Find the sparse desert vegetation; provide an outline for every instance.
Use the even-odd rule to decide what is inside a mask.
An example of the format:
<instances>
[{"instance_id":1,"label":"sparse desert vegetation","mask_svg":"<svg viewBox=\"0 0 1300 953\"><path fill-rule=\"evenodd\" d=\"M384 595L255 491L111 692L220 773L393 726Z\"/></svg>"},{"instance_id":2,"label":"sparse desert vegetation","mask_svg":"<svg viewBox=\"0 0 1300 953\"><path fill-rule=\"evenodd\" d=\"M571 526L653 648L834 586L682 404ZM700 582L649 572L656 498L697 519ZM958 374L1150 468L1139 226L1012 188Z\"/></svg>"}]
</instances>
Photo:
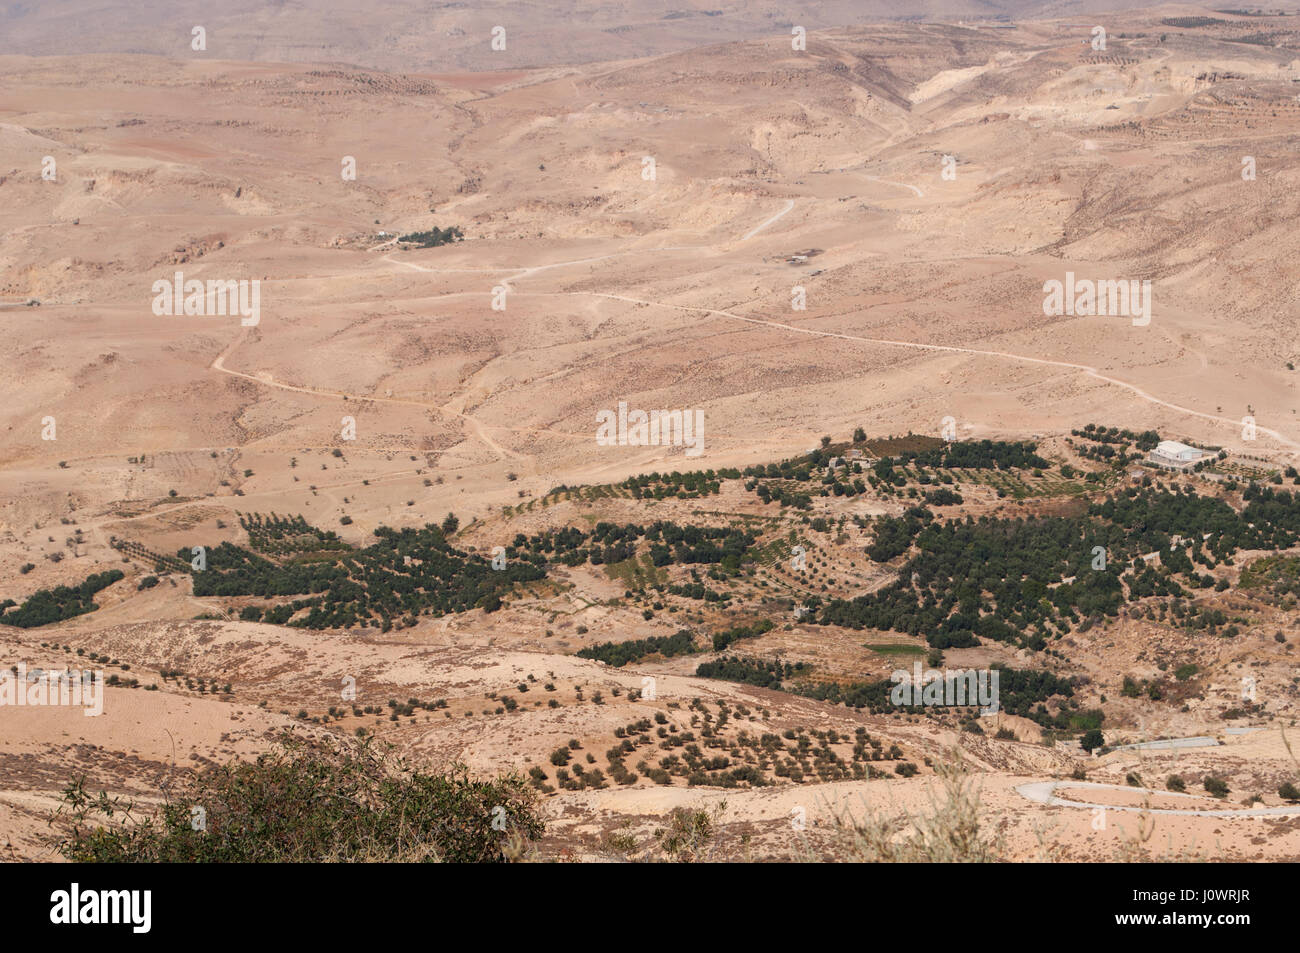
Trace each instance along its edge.
<instances>
[{"instance_id":1,"label":"sparse desert vegetation","mask_svg":"<svg viewBox=\"0 0 1300 953\"><path fill-rule=\"evenodd\" d=\"M1106 10L1105 43L1079 18L1014 3L900 13L838 0L777 14L751 5L500 4L339 3L304 32L301 8L207 12L212 51L159 45L157 23L117 0L55 17L41 4L13 5L0 36L0 316L7 318L0 463L1 843L11 860L279 862L575 860L953 862L1299 859L1300 444L1290 323L1300 176L1300 18L1259 10ZM478 12L506 18L511 42L492 47Z\"/></svg>"}]
</instances>

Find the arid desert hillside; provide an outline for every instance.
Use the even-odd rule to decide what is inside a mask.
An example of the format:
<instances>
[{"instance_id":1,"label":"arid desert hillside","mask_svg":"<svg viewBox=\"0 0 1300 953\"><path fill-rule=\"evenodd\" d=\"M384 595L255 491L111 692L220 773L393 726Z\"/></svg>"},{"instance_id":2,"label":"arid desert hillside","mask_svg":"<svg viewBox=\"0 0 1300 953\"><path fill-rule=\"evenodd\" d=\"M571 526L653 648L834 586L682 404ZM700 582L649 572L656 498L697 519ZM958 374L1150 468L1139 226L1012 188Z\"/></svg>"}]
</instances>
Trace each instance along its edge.
<instances>
[{"instance_id":1,"label":"arid desert hillside","mask_svg":"<svg viewBox=\"0 0 1300 953\"><path fill-rule=\"evenodd\" d=\"M27 670L95 667L111 677L97 718L66 707L0 707L0 838L15 859L51 859L47 817L72 779L154 803L177 775L266 750L281 732L382 741L425 768L522 773L547 820L540 856L591 859L655 854L671 811L715 811L717 859L867 858L838 825L846 810L923 811L949 764L965 765L1002 859L1300 858L1300 807L1278 792L1297 778L1296 582L1300 553L1296 220L1300 203L1300 19L1169 5L1145 10L933 4L906 21L830 0L810 8L805 39L775 6L439 5L415 28L393 2L310 18L312 6L226 5L190 49L191 10L171 5L177 29L143 28L149 4L97 33L93 5L15 8L1 15L0 223L0 655ZM883 703L891 673L914 666L1003 673L1001 710ZM1160 441L1177 441L1198 462L1170 470L1152 463ZM489 46L498 14L516 17L504 51ZM656 439L634 436L638 412L656 411ZM1157 824L1155 841L1132 837L1138 818Z\"/></svg>"}]
</instances>

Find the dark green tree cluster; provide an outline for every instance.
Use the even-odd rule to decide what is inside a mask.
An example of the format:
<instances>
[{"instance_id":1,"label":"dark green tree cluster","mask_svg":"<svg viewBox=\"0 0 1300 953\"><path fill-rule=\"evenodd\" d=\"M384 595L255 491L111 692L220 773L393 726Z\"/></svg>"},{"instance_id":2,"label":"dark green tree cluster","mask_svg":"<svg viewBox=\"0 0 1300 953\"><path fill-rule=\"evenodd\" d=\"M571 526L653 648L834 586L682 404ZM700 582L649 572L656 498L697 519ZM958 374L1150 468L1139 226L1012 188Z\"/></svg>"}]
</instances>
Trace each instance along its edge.
<instances>
[{"instance_id":1,"label":"dark green tree cluster","mask_svg":"<svg viewBox=\"0 0 1300 953\"><path fill-rule=\"evenodd\" d=\"M730 598L728 594L711 589L698 582L693 582L680 585L668 585L667 590L670 594L709 602L721 602L726 601Z\"/></svg>"},{"instance_id":2,"label":"dark green tree cluster","mask_svg":"<svg viewBox=\"0 0 1300 953\"><path fill-rule=\"evenodd\" d=\"M760 687L779 688L785 680L807 672L809 666L805 662L784 663L779 660L724 656L714 661L702 663L697 667L696 676L744 683Z\"/></svg>"},{"instance_id":3,"label":"dark green tree cluster","mask_svg":"<svg viewBox=\"0 0 1300 953\"><path fill-rule=\"evenodd\" d=\"M746 468L742 473L746 480L745 489L755 493L764 504L771 503L803 510L810 509L812 493L798 484L808 484L812 480L813 470L822 466L832 455L826 449L812 451L807 457L789 459L778 463L761 464Z\"/></svg>"},{"instance_id":4,"label":"dark green tree cluster","mask_svg":"<svg viewBox=\"0 0 1300 953\"><path fill-rule=\"evenodd\" d=\"M434 226L432 229L408 233L399 237L398 242L405 244L412 244L422 248L435 247L463 240L463 231L457 226L451 226L445 229Z\"/></svg>"},{"instance_id":5,"label":"dark green tree cluster","mask_svg":"<svg viewBox=\"0 0 1300 953\"><path fill-rule=\"evenodd\" d=\"M642 660L653 655L670 657L698 652L692 633L687 630L680 630L672 636L654 636L643 639L620 642L607 642L582 649L575 653L578 657L602 661L611 666L619 667Z\"/></svg>"},{"instance_id":6,"label":"dark green tree cluster","mask_svg":"<svg viewBox=\"0 0 1300 953\"><path fill-rule=\"evenodd\" d=\"M763 619L751 625L739 626L712 635L712 646L714 651L723 651L737 641L761 636L774 628L774 623L768 619Z\"/></svg>"},{"instance_id":7,"label":"dark green tree cluster","mask_svg":"<svg viewBox=\"0 0 1300 953\"><path fill-rule=\"evenodd\" d=\"M737 571L757 539L753 533L734 528L679 526L675 523L659 521L647 529L646 538L651 542L650 555L655 566L671 564L719 564L728 571Z\"/></svg>"},{"instance_id":8,"label":"dark green tree cluster","mask_svg":"<svg viewBox=\"0 0 1300 953\"><path fill-rule=\"evenodd\" d=\"M875 628L925 636L937 649L978 645L978 636L1009 642L1033 627L1040 633L1025 640L1042 649L1044 623L1077 621L1079 615L1116 614L1123 599L1116 566L1104 571L1090 570L1091 542L1085 535L1086 525L1080 520L1064 518L996 519L986 517L929 524L916 536L919 553L904 563L895 582L873 593L849 601L833 599L820 614L823 621L855 628ZM1066 576L1076 577L1073 583L1063 582Z\"/></svg>"},{"instance_id":9,"label":"dark green tree cluster","mask_svg":"<svg viewBox=\"0 0 1300 953\"><path fill-rule=\"evenodd\" d=\"M340 554L326 561L276 563L225 542L208 551L208 569L193 573L195 595L272 597L305 593L320 596L289 608L290 616L302 607L309 611L293 624L315 629L373 623L388 628L396 617L447 614L482 607L490 611L500 606L500 596L516 584L545 578L545 568L523 560L508 561L505 570L495 570L485 558L453 549L441 529L428 523L423 529L381 527L373 531L378 541L365 548ZM281 623L289 619L284 605L271 609L262 621Z\"/></svg>"},{"instance_id":10,"label":"dark green tree cluster","mask_svg":"<svg viewBox=\"0 0 1300 953\"><path fill-rule=\"evenodd\" d=\"M60 586L35 592L16 608L14 600L6 600L0 604L0 624L26 628L32 628L72 618L95 610L99 606L92 601L95 594L122 579L124 575L122 571L114 569L92 575L77 586Z\"/></svg>"},{"instance_id":11,"label":"dark green tree cluster","mask_svg":"<svg viewBox=\"0 0 1300 953\"><path fill-rule=\"evenodd\" d=\"M258 552L276 555L346 549L347 545L332 531L323 531L309 524L303 516L283 517L272 512L269 516L259 513L239 514L239 523L249 537L249 546Z\"/></svg>"},{"instance_id":12,"label":"dark green tree cluster","mask_svg":"<svg viewBox=\"0 0 1300 953\"><path fill-rule=\"evenodd\" d=\"M1251 486L1243 493L1244 509L1239 513L1221 499L1200 496L1186 487L1177 491L1131 488L1091 507L1084 516L1010 520L985 516L918 527L903 520L881 520L869 556L887 559L908 551L904 544L913 536L917 552L902 565L895 583L853 600L831 600L821 614L821 621L856 628L875 628L923 635L938 648L971 646L981 638L1016 642L1038 650L1045 649L1052 625L1059 634L1089 618L1116 615L1123 604L1153 596L1184 597L1185 587L1202 588L1215 584L1212 576L1196 568L1212 569L1243 549L1287 549L1300 541L1300 499L1287 491ZM1091 569L1095 546L1106 551L1105 569ZM1148 564L1142 556L1159 552L1160 566Z\"/></svg>"},{"instance_id":13,"label":"dark green tree cluster","mask_svg":"<svg viewBox=\"0 0 1300 953\"><path fill-rule=\"evenodd\" d=\"M796 689L796 693L806 697L835 704L842 703L851 708L865 708L874 713L883 713L899 711L920 712L921 708L893 706L889 695L895 683L886 680L859 681L846 683L830 682L800 686Z\"/></svg>"},{"instance_id":14,"label":"dark green tree cluster","mask_svg":"<svg viewBox=\"0 0 1300 953\"><path fill-rule=\"evenodd\" d=\"M667 498L689 499L720 493L720 482L725 479L738 479L741 471L733 469L724 469L717 471L711 470L662 473L656 472L630 477L618 486L631 491L634 498L661 500Z\"/></svg>"},{"instance_id":15,"label":"dark green tree cluster","mask_svg":"<svg viewBox=\"0 0 1300 953\"><path fill-rule=\"evenodd\" d=\"M954 469L1047 469L1051 464L1036 453L1037 445L1030 441L1007 442L984 439L979 441L954 441L937 448L903 452L891 458L883 458L897 465L913 464L919 467Z\"/></svg>"},{"instance_id":16,"label":"dark green tree cluster","mask_svg":"<svg viewBox=\"0 0 1300 953\"><path fill-rule=\"evenodd\" d=\"M232 597L237 596L256 596L265 598L331 591L347 592L348 570L339 562L313 562L280 564L234 544L224 541L217 546L206 549L207 569L193 572L193 589L196 596ZM188 557L190 550L180 549L177 557Z\"/></svg>"},{"instance_id":17,"label":"dark green tree cluster","mask_svg":"<svg viewBox=\"0 0 1300 953\"><path fill-rule=\"evenodd\" d=\"M867 555L876 562L887 562L907 552L922 529L933 519L933 515L927 508L917 506L909 508L901 518L883 517L876 522L874 529L874 540L866 550Z\"/></svg>"},{"instance_id":18,"label":"dark green tree cluster","mask_svg":"<svg viewBox=\"0 0 1300 953\"><path fill-rule=\"evenodd\" d=\"M1157 431L1150 430L1139 433L1120 428L1099 426L1089 423L1081 430L1073 430L1071 434L1099 443L1117 445L1133 444L1140 450L1145 452L1154 449L1162 439Z\"/></svg>"},{"instance_id":19,"label":"dark green tree cluster","mask_svg":"<svg viewBox=\"0 0 1300 953\"><path fill-rule=\"evenodd\" d=\"M746 488L752 490L764 504L775 502L779 505L801 510L811 509L812 501L811 493L803 492L789 483L777 482L763 482L751 481L746 484Z\"/></svg>"},{"instance_id":20,"label":"dark green tree cluster","mask_svg":"<svg viewBox=\"0 0 1300 953\"><path fill-rule=\"evenodd\" d=\"M572 527L528 537L518 534L506 555L554 561L573 566L590 561L594 565L622 562L638 555L640 539L648 540L651 559L656 567L674 564L721 564L727 571L736 572L756 540L754 534L734 528L680 526L670 521L658 521L646 527L630 524L622 526L605 522L597 523L590 535Z\"/></svg>"},{"instance_id":21,"label":"dark green tree cluster","mask_svg":"<svg viewBox=\"0 0 1300 953\"><path fill-rule=\"evenodd\" d=\"M998 705L999 711L1028 718L1046 727L1068 730L1100 725L1100 712L1079 713L1071 706L1075 689L1072 681L1044 671L1011 669L998 666ZM944 711L948 706L894 705L891 696L896 683L888 679L844 683L832 682L802 685L795 690L797 694L854 708L865 708L876 714L903 712L911 714L931 714ZM1058 706L1058 713L1052 716L1044 703L1049 701Z\"/></svg>"}]
</instances>

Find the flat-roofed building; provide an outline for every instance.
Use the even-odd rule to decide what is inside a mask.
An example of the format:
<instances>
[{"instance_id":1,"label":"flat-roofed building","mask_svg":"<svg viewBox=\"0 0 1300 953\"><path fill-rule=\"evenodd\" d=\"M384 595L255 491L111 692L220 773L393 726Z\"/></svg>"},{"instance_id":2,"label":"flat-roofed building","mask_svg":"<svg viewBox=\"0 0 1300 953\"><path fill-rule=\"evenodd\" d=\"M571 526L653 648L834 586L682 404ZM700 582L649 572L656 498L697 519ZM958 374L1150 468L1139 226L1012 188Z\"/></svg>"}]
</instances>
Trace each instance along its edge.
<instances>
[{"instance_id":1,"label":"flat-roofed building","mask_svg":"<svg viewBox=\"0 0 1300 953\"><path fill-rule=\"evenodd\" d=\"M1185 470L1189 469L1208 455L1206 451L1175 441L1166 440L1159 443L1148 455L1148 462L1158 466L1170 469Z\"/></svg>"}]
</instances>

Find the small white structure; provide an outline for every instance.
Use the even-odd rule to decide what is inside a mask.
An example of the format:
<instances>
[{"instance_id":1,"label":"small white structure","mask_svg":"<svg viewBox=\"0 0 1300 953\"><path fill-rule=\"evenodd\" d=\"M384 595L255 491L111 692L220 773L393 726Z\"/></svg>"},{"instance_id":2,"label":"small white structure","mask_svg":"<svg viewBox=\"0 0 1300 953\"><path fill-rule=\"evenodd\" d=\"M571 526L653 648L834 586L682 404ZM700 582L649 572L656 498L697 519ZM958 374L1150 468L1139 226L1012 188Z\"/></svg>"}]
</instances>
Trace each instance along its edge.
<instances>
[{"instance_id":1,"label":"small white structure","mask_svg":"<svg viewBox=\"0 0 1300 953\"><path fill-rule=\"evenodd\" d=\"M1148 461L1153 464L1167 469L1186 470L1192 467L1207 455L1206 451L1175 441L1161 441L1156 448L1149 452Z\"/></svg>"}]
</instances>

